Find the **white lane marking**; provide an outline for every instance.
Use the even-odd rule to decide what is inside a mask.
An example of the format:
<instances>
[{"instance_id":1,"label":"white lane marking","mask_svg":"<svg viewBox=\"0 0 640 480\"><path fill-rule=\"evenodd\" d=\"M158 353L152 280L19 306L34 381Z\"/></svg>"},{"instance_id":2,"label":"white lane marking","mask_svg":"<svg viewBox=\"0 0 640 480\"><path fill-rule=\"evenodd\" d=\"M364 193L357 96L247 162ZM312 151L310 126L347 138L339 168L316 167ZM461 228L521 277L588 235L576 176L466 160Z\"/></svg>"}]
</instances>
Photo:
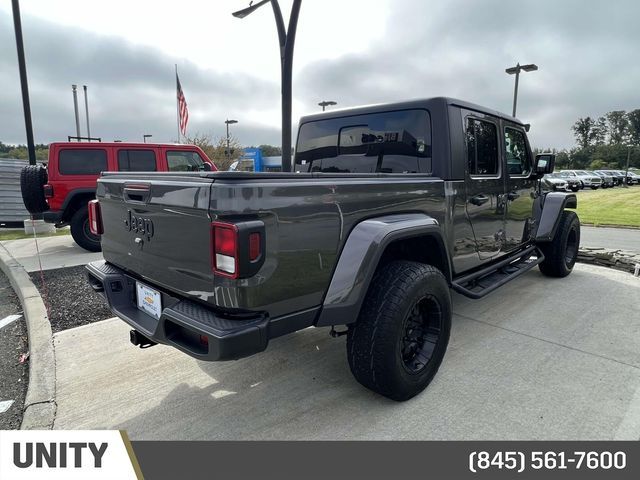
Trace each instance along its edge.
<instances>
[{"instance_id":1,"label":"white lane marking","mask_svg":"<svg viewBox=\"0 0 640 480\"><path fill-rule=\"evenodd\" d=\"M11 407L14 402L14 400L3 400L5 401L0 401L0 414L4 413L5 412Z\"/></svg>"},{"instance_id":2,"label":"white lane marking","mask_svg":"<svg viewBox=\"0 0 640 480\"><path fill-rule=\"evenodd\" d=\"M15 315L10 315L0 320L0 329L1 329L22 317L22 315L18 314L13 314Z\"/></svg>"}]
</instances>

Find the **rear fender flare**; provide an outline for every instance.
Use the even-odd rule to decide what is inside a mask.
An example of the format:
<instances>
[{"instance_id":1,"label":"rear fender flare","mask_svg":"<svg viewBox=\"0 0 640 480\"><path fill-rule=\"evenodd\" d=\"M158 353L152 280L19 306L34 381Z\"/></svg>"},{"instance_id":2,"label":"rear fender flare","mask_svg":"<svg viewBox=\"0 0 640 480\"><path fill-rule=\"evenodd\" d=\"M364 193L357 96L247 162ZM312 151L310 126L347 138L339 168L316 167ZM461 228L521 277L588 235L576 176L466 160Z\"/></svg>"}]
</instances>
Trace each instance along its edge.
<instances>
[{"instance_id":1,"label":"rear fender flare","mask_svg":"<svg viewBox=\"0 0 640 480\"><path fill-rule=\"evenodd\" d=\"M364 220L351 231L339 258L335 269L320 312L315 324L317 326L345 325L355 322L375 271L382 255L388 245L398 240L428 236L435 240L441 253L446 256L444 276L450 281L450 267L449 258L439 222L428 215L415 213L392 215Z\"/></svg>"},{"instance_id":2,"label":"rear fender flare","mask_svg":"<svg viewBox=\"0 0 640 480\"><path fill-rule=\"evenodd\" d=\"M535 239L536 242L547 242L552 241L558 227L562 212L566 208L571 208L573 209L577 207L577 199L576 195L572 193L555 192L551 192L546 194L541 212L538 219L538 226Z\"/></svg>"},{"instance_id":3,"label":"rear fender flare","mask_svg":"<svg viewBox=\"0 0 640 480\"><path fill-rule=\"evenodd\" d=\"M91 196L91 199L95 198L96 190L95 188L79 188L73 190L68 193L66 197L60 210L63 212L62 217L65 221L69 221L77 209L75 204L77 203L78 199L84 196L88 197Z\"/></svg>"}]
</instances>

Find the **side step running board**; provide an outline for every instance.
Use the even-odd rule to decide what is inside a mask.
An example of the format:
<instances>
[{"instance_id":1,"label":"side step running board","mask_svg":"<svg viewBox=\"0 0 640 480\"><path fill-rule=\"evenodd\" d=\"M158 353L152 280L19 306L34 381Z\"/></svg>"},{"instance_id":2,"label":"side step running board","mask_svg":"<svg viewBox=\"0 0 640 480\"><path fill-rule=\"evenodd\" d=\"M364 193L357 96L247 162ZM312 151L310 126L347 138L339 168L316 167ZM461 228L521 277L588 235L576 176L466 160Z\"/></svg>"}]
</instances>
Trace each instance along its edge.
<instances>
[{"instance_id":1,"label":"side step running board","mask_svg":"<svg viewBox=\"0 0 640 480\"><path fill-rule=\"evenodd\" d=\"M473 299L481 298L508 282L532 269L544 260L544 256L540 250L535 246L531 246L526 249L516 253L498 262L473 273L455 279L452 283L452 288L459 293Z\"/></svg>"}]
</instances>

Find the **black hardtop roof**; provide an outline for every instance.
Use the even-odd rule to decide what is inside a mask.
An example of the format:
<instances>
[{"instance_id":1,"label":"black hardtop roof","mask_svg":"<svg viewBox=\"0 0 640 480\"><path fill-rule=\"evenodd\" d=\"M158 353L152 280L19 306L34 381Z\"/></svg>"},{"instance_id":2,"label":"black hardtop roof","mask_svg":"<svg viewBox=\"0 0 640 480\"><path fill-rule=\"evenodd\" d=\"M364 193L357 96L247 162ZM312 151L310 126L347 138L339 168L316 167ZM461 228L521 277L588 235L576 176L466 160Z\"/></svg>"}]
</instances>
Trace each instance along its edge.
<instances>
[{"instance_id":1,"label":"black hardtop roof","mask_svg":"<svg viewBox=\"0 0 640 480\"><path fill-rule=\"evenodd\" d=\"M500 118L522 125L522 122L516 118L504 113L500 112L469 102L448 97L433 97L431 98L416 99L391 103L378 104L332 110L320 113L303 116L300 120L300 125L307 122L333 118L338 118L346 116L406 109L425 108L429 110L438 109L443 109L450 105L456 106L483 113Z\"/></svg>"}]
</instances>

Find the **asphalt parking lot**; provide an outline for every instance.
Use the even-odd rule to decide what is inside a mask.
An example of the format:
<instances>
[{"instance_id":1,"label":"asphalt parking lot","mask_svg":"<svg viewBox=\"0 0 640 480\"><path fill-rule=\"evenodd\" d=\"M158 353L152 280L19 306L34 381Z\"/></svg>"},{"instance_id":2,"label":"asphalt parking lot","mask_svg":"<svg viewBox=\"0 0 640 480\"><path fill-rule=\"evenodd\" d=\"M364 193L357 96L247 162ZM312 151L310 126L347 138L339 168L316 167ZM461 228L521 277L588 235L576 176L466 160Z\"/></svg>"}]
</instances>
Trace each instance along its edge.
<instances>
[{"instance_id":1,"label":"asphalt parking lot","mask_svg":"<svg viewBox=\"0 0 640 480\"><path fill-rule=\"evenodd\" d=\"M484 299L475 302L455 294L453 330L449 349L437 378L424 393L406 403L395 403L365 390L352 379L346 360L344 338L330 339L326 329L308 329L272 342L266 352L240 361L221 363L202 363L163 345L140 351L128 343L128 326L115 318L57 333L54 337L57 368L57 411L54 429L126 429L133 440L170 439L576 439L640 439L640 281L629 274L587 265L578 265L570 277L551 281L535 270Z\"/></svg>"}]
</instances>

